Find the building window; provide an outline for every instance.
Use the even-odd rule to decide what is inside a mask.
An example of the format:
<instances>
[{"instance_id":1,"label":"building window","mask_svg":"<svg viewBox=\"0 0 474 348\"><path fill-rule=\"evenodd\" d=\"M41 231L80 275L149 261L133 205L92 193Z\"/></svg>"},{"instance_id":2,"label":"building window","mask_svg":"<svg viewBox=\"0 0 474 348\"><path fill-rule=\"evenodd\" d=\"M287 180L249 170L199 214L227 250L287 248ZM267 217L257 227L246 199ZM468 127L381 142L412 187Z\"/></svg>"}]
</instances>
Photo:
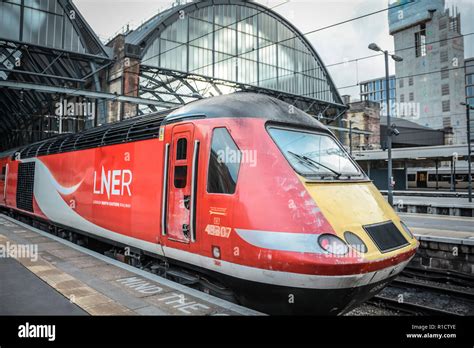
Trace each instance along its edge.
<instances>
[{"instance_id":1,"label":"building window","mask_svg":"<svg viewBox=\"0 0 474 348\"><path fill-rule=\"evenodd\" d=\"M447 51L444 51L440 52L440 62L442 63L446 63L448 60L448 53Z\"/></svg>"},{"instance_id":2,"label":"building window","mask_svg":"<svg viewBox=\"0 0 474 348\"><path fill-rule=\"evenodd\" d=\"M441 18L439 21L439 30L443 30L447 29L447 18Z\"/></svg>"},{"instance_id":3,"label":"building window","mask_svg":"<svg viewBox=\"0 0 474 348\"><path fill-rule=\"evenodd\" d=\"M449 78L449 72L448 67L443 67L441 70L441 79L445 79Z\"/></svg>"},{"instance_id":4,"label":"building window","mask_svg":"<svg viewBox=\"0 0 474 348\"><path fill-rule=\"evenodd\" d=\"M451 127L451 118L449 117L443 117L443 128L447 128Z\"/></svg>"},{"instance_id":5,"label":"building window","mask_svg":"<svg viewBox=\"0 0 474 348\"><path fill-rule=\"evenodd\" d=\"M409 86L412 86L413 84L413 77L409 77Z\"/></svg>"},{"instance_id":6,"label":"building window","mask_svg":"<svg viewBox=\"0 0 474 348\"><path fill-rule=\"evenodd\" d=\"M426 28L425 24L421 24L420 27L420 31L416 33L415 34L415 43L416 57L421 57L426 56Z\"/></svg>"},{"instance_id":7,"label":"building window","mask_svg":"<svg viewBox=\"0 0 474 348\"><path fill-rule=\"evenodd\" d=\"M401 94L400 97L400 102L404 102L404 94Z\"/></svg>"},{"instance_id":8,"label":"building window","mask_svg":"<svg viewBox=\"0 0 474 348\"><path fill-rule=\"evenodd\" d=\"M450 94L449 85L450 84L444 84L441 86L441 90L443 97L444 95L448 95Z\"/></svg>"},{"instance_id":9,"label":"building window","mask_svg":"<svg viewBox=\"0 0 474 348\"><path fill-rule=\"evenodd\" d=\"M414 94L415 93L411 92L409 94L409 101L413 101L414 99Z\"/></svg>"},{"instance_id":10,"label":"building window","mask_svg":"<svg viewBox=\"0 0 474 348\"><path fill-rule=\"evenodd\" d=\"M446 46L448 41L447 42L448 38L448 37L446 32L442 33L440 33L440 47L442 47Z\"/></svg>"},{"instance_id":11,"label":"building window","mask_svg":"<svg viewBox=\"0 0 474 348\"><path fill-rule=\"evenodd\" d=\"M235 193L236 185L239 172L241 157L241 153L231 136L226 128L215 128L213 132L208 172L207 189L208 193L212 193L231 194Z\"/></svg>"},{"instance_id":12,"label":"building window","mask_svg":"<svg viewBox=\"0 0 474 348\"><path fill-rule=\"evenodd\" d=\"M466 78L466 85L470 85L474 84L474 74L469 74L471 75L467 75Z\"/></svg>"},{"instance_id":13,"label":"building window","mask_svg":"<svg viewBox=\"0 0 474 348\"><path fill-rule=\"evenodd\" d=\"M449 112L450 110L450 101L448 100L444 101L442 101L442 112Z\"/></svg>"},{"instance_id":14,"label":"building window","mask_svg":"<svg viewBox=\"0 0 474 348\"><path fill-rule=\"evenodd\" d=\"M403 78L400 78L399 81L399 87L402 88L404 87L404 82Z\"/></svg>"}]
</instances>

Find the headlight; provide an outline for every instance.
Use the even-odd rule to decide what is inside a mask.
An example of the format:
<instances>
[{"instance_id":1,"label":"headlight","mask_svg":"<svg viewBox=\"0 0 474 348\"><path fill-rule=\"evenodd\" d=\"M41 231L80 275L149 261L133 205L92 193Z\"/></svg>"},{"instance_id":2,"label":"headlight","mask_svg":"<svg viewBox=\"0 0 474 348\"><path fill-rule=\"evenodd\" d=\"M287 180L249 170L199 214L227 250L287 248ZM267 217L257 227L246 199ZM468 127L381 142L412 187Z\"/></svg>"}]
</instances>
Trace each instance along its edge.
<instances>
[{"instance_id":1,"label":"headlight","mask_svg":"<svg viewBox=\"0 0 474 348\"><path fill-rule=\"evenodd\" d=\"M318 242L321 247L321 248L330 253L337 255L342 255L346 254L349 250L348 246L341 239L334 235L330 234L324 234L320 236L319 235Z\"/></svg>"},{"instance_id":2,"label":"headlight","mask_svg":"<svg viewBox=\"0 0 474 348\"><path fill-rule=\"evenodd\" d=\"M401 223L401 224L404 230L410 237L411 238L412 238L413 240L414 236L406 225L402 220Z\"/></svg>"},{"instance_id":3,"label":"headlight","mask_svg":"<svg viewBox=\"0 0 474 348\"><path fill-rule=\"evenodd\" d=\"M365 253L369 250L368 249L366 245L361 238L360 238L355 234L353 232L347 231L344 233L344 237L347 243L358 252Z\"/></svg>"}]
</instances>

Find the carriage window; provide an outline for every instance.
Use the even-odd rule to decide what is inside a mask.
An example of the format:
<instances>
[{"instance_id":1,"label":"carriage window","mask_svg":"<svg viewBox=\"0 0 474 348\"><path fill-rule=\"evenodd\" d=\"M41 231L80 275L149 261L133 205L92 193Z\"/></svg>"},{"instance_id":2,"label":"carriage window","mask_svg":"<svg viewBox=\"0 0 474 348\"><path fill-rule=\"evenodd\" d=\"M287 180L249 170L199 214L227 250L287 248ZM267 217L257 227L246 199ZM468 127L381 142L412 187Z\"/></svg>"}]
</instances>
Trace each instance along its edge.
<instances>
[{"instance_id":1,"label":"carriage window","mask_svg":"<svg viewBox=\"0 0 474 348\"><path fill-rule=\"evenodd\" d=\"M174 179L174 184L175 188L184 188L186 187L187 179L187 166L175 166Z\"/></svg>"},{"instance_id":2,"label":"carriage window","mask_svg":"<svg viewBox=\"0 0 474 348\"><path fill-rule=\"evenodd\" d=\"M441 175L440 181L449 182L451 181L451 177L448 173L448 175Z\"/></svg>"},{"instance_id":3,"label":"carriage window","mask_svg":"<svg viewBox=\"0 0 474 348\"><path fill-rule=\"evenodd\" d=\"M226 128L215 128L213 132L209 165L208 174L207 189L208 193L214 193L231 194L235 193L241 159L241 153Z\"/></svg>"},{"instance_id":4,"label":"carriage window","mask_svg":"<svg viewBox=\"0 0 474 348\"><path fill-rule=\"evenodd\" d=\"M408 174L408 181L416 181L416 175L414 174Z\"/></svg>"},{"instance_id":5,"label":"carriage window","mask_svg":"<svg viewBox=\"0 0 474 348\"><path fill-rule=\"evenodd\" d=\"M187 156L187 139L185 138L180 138L177 143L177 147L176 160L185 160Z\"/></svg>"},{"instance_id":6,"label":"carriage window","mask_svg":"<svg viewBox=\"0 0 474 348\"><path fill-rule=\"evenodd\" d=\"M187 183L187 165L176 165L174 171L174 184L175 188L185 188ZM187 156L187 138L179 138L176 144L176 161L186 160Z\"/></svg>"},{"instance_id":7,"label":"carriage window","mask_svg":"<svg viewBox=\"0 0 474 348\"><path fill-rule=\"evenodd\" d=\"M3 166L2 169L0 176L0 181L4 181L5 180L6 172L6 166Z\"/></svg>"}]
</instances>

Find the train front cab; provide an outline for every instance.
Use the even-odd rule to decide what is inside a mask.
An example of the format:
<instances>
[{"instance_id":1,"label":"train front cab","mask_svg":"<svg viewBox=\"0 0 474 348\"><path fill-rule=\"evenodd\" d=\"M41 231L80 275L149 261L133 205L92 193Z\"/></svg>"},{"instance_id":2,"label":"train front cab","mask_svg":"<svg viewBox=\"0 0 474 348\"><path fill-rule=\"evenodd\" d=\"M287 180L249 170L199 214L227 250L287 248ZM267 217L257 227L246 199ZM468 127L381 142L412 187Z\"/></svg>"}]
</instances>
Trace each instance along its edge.
<instances>
[{"instance_id":1,"label":"train front cab","mask_svg":"<svg viewBox=\"0 0 474 348\"><path fill-rule=\"evenodd\" d=\"M241 302L254 306L259 303L281 303L270 312L285 313L302 310L297 306L287 307L284 300L290 293L297 294L316 312L324 313L330 310L326 306L337 302L335 313L374 294L373 289L380 290L392 276L396 275L416 251L417 242L374 186L328 131L303 130L290 125L274 124L260 118L214 118L168 125L164 139L165 163L164 174L167 178L165 191L169 203L164 202L165 227L163 241L167 246L186 250L205 256L197 261L218 278L242 293ZM321 246L321 235L332 236L348 249L360 247L359 251L350 255L333 255ZM315 164L301 157L309 154L308 141L314 144L328 144L324 150L328 158L311 157L320 161L315 174ZM354 278L354 282L334 287L325 283L328 277ZM301 276L302 281L294 284L286 280ZM332 172L330 167L339 162L343 163ZM298 240L310 241L313 245L302 245ZM387 239L381 236L384 231L393 235ZM249 289L260 289L250 294ZM361 282L370 276L371 281ZM309 279L316 279L311 285Z\"/></svg>"}]
</instances>

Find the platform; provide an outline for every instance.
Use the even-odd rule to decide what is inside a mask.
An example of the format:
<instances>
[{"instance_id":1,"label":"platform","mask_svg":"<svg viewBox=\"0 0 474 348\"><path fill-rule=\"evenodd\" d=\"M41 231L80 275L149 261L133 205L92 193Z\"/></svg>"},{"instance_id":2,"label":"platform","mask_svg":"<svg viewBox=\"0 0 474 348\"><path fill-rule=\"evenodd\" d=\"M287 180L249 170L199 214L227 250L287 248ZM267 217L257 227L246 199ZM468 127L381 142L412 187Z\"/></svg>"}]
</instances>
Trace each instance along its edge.
<instances>
[{"instance_id":1,"label":"platform","mask_svg":"<svg viewBox=\"0 0 474 348\"><path fill-rule=\"evenodd\" d=\"M455 197L468 198L468 192L463 190L463 191L457 190L459 191L453 191L446 189L432 190L434 189L424 189L418 188L411 190L393 190L393 194L396 196L413 196L436 197L440 197L457 198ZM384 195L388 194L388 190L379 190Z\"/></svg>"},{"instance_id":2,"label":"platform","mask_svg":"<svg viewBox=\"0 0 474 348\"><path fill-rule=\"evenodd\" d=\"M0 315L188 315L262 315L260 313L214 297L112 259L44 232L0 214L0 251L10 250L10 257L0 257Z\"/></svg>"},{"instance_id":3,"label":"platform","mask_svg":"<svg viewBox=\"0 0 474 348\"><path fill-rule=\"evenodd\" d=\"M405 195L394 195L393 201L394 209L399 212L418 213L438 215L463 216L474 217L474 202L470 203L466 197L438 197L418 195L409 196Z\"/></svg>"},{"instance_id":4,"label":"platform","mask_svg":"<svg viewBox=\"0 0 474 348\"><path fill-rule=\"evenodd\" d=\"M420 242L420 248L415 256L410 263L411 266L422 268L437 269L445 271L456 271L470 276L474 276L474 218L455 216L439 216L423 214L407 214L399 213L400 217L407 225L415 235Z\"/></svg>"},{"instance_id":5,"label":"platform","mask_svg":"<svg viewBox=\"0 0 474 348\"><path fill-rule=\"evenodd\" d=\"M422 214L399 213L399 215L404 222L409 226L412 231L419 239L426 240L434 240L442 242L446 242L451 241L457 244L474 245L474 218L455 216L433 216Z\"/></svg>"},{"instance_id":6,"label":"platform","mask_svg":"<svg viewBox=\"0 0 474 348\"><path fill-rule=\"evenodd\" d=\"M82 309L46 283L40 280L35 274L30 271L14 258L0 258L0 273L1 277L0 288L0 315L87 315L87 312Z\"/></svg>"}]
</instances>

